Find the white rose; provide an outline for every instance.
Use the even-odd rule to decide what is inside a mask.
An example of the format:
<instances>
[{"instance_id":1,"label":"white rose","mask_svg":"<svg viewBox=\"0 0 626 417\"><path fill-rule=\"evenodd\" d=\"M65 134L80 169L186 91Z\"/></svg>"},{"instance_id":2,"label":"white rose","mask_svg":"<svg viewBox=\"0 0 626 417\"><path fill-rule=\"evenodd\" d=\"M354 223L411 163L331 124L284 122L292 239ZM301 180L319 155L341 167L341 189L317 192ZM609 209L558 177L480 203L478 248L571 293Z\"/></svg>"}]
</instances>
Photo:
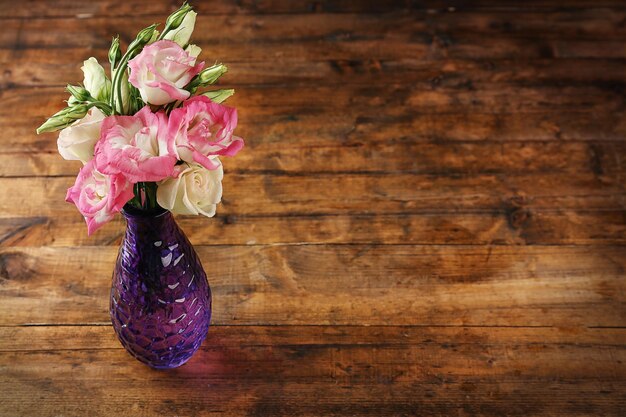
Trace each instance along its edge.
<instances>
[{"instance_id":1,"label":"white rose","mask_svg":"<svg viewBox=\"0 0 626 417\"><path fill-rule=\"evenodd\" d=\"M100 131L102 120L106 117L100 110L94 107L84 117L65 128L60 132L57 143L59 152L64 159L69 160L78 160L85 164L94 157L94 146L100 137Z\"/></svg>"},{"instance_id":2,"label":"white rose","mask_svg":"<svg viewBox=\"0 0 626 417\"><path fill-rule=\"evenodd\" d=\"M182 47L185 47L188 43L194 29L197 13L189 11L183 20L181 24L177 29L170 31L165 35L163 39L171 40L177 43Z\"/></svg>"},{"instance_id":3,"label":"white rose","mask_svg":"<svg viewBox=\"0 0 626 417\"><path fill-rule=\"evenodd\" d=\"M210 217L214 216L216 211L216 205L221 201L222 189L223 168L218 158L215 158L214 163L218 165L217 169L209 170L197 164L184 164L177 167L180 171L178 176L174 178L169 178L159 183L157 190L157 201L162 207L171 211L177 214L191 214L195 215L200 214Z\"/></svg>"},{"instance_id":4,"label":"white rose","mask_svg":"<svg viewBox=\"0 0 626 417\"><path fill-rule=\"evenodd\" d=\"M81 68L84 74L84 86L91 95L98 100L107 101L111 90L111 81L106 76L104 69L93 56L84 62L84 64Z\"/></svg>"}]
</instances>

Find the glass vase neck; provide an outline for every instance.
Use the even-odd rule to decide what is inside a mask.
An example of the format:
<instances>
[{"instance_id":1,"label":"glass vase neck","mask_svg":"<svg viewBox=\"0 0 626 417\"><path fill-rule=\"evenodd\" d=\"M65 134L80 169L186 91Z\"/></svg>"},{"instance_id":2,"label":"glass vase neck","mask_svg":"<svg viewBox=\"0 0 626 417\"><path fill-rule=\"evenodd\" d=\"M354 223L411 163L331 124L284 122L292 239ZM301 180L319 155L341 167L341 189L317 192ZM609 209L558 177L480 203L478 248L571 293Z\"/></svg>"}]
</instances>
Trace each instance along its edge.
<instances>
[{"instance_id":1,"label":"glass vase neck","mask_svg":"<svg viewBox=\"0 0 626 417\"><path fill-rule=\"evenodd\" d=\"M166 214L171 214L169 211L161 207L157 207L153 209L146 210L137 208L131 205L127 204L122 208L122 213L126 219L133 218L153 218L165 215Z\"/></svg>"}]
</instances>

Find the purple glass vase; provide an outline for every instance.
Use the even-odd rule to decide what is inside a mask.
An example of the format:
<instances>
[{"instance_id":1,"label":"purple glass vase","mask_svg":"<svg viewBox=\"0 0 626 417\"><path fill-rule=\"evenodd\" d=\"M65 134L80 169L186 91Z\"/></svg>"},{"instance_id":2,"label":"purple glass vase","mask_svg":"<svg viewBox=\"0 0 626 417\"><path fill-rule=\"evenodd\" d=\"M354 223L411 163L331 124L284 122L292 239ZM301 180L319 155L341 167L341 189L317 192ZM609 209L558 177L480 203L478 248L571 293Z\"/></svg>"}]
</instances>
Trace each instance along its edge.
<instances>
[{"instance_id":1,"label":"purple glass vase","mask_svg":"<svg viewBox=\"0 0 626 417\"><path fill-rule=\"evenodd\" d=\"M128 352L140 361L154 368L163 369L178 367L190 359L207 335L211 314L211 292L204 270L192 245L176 223L171 213L162 209L150 212L127 207L122 210L128 226L121 245L113 274L110 304L110 313L113 327L119 339Z\"/></svg>"}]
</instances>

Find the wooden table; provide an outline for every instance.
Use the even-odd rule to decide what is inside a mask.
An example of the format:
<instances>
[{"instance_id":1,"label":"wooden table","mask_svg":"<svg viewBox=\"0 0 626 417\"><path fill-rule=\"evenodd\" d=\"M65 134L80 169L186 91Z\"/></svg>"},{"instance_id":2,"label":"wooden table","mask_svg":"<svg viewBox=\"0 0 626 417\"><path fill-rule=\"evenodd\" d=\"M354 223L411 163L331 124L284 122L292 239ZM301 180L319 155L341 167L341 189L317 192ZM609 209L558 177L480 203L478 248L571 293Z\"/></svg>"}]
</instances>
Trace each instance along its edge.
<instances>
[{"instance_id":1,"label":"wooden table","mask_svg":"<svg viewBox=\"0 0 626 417\"><path fill-rule=\"evenodd\" d=\"M238 89L230 104L237 106L246 147L237 158L225 160L224 200L215 218L179 218L207 268L214 295L214 324L201 350L187 365L172 371L153 371L131 358L116 340L107 315L110 276L124 227L119 218L88 239L82 217L63 198L79 167L57 155L55 134L35 135L36 126L62 106L64 84L81 81L81 61L92 55L105 62L109 41L118 30L125 45L140 28L163 18L176 7L175 1L0 1L0 132L0 416L334 416L472 416L623 416L626 412L626 126L624 95L626 79L626 11L624 2L580 0L564 7L559 1L444 2L372 1L195 1L199 15L195 36L208 61L220 60L231 68L221 84Z\"/></svg>"}]
</instances>

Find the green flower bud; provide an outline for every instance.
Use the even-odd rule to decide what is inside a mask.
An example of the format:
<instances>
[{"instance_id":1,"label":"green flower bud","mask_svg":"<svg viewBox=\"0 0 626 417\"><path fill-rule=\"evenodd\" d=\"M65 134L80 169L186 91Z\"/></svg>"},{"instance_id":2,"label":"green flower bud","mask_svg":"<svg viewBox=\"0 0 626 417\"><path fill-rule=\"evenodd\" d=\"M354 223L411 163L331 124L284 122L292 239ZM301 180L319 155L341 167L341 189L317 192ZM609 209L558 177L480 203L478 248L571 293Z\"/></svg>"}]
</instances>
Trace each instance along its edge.
<instances>
[{"instance_id":1,"label":"green flower bud","mask_svg":"<svg viewBox=\"0 0 626 417\"><path fill-rule=\"evenodd\" d=\"M154 24L141 30L138 34L136 38L131 44L132 45L128 48L131 49L131 46L144 45L150 42L156 29L156 24Z\"/></svg>"},{"instance_id":2,"label":"green flower bud","mask_svg":"<svg viewBox=\"0 0 626 417\"><path fill-rule=\"evenodd\" d=\"M114 69L117 64L120 60L122 56L120 48L119 36L113 38L111 46L109 50L108 57L109 61L111 65L111 69Z\"/></svg>"},{"instance_id":3,"label":"green flower bud","mask_svg":"<svg viewBox=\"0 0 626 417\"><path fill-rule=\"evenodd\" d=\"M181 24L176 28L171 28L163 37L163 39L171 40L184 47L188 44L195 26L195 23L197 14L193 11L189 11L186 15Z\"/></svg>"},{"instance_id":4,"label":"green flower bud","mask_svg":"<svg viewBox=\"0 0 626 417\"><path fill-rule=\"evenodd\" d=\"M192 10L192 7L185 2L180 8L169 16L166 21L166 28L171 29L177 29L182 23L186 16L188 12Z\"/></svg>"},{"instance_id":5,"label":"green flower bud","mask_svg":"<svg viewBox=\"0 0 626 417\"><path fill-rule=\"evenodd\" d=\"M157 30L155 30L151 38L148 43L149 44L150 44L158 40L160 35L160 32Z\"/></svg>"},{"instance_id":6,"label":"green flower bud","mask_svg":"<svg viewBox=\"0 0 626 417\"><path fill-rule=\"evenodd\" d=\"M63 129L77 120L82 119L93 105L87 104L77 104L66 108L56 113L40 126L37 130L37 134L44 132L50 132Z\"/></svg>"},{"instance_id":7,"label":"green flower bud","mask_svg":"<svg viewBox=\"0 0 626 417\"><path fill-rule=\"evenodd\" d=\"M222 64L217 64L213 66L205 69L198 74L200 85L206 85L215 83L219 78L222 75L227 72L227 67Z\"/></svg>"},{"instance_id":8,"label":"green flower bud","mask_svg":"<svg viewBox=\"0 0 626 417\"><path fill-rule=\"evenodd\" d=\"M128 81L128 71L124 70L120 76L118 95L119 93L118 99L121 100L118 104L117 110L121 114L128 114L130 109L131 100L130 89L131 86ZM120 69L116 70L116 74L117 73Z\"/></svg>"},{"instance_id":9,"label":"green flower bud","mask_svg":"<svg viewBox=\"0 0 626 417\"><path fill-rule=\"evenodd\" d=\"M220 103L224 102L227 98L231 97L235 92L235 90L233 89L223 89L219 90L210 91L202 93L202 94L212 100L213 102Z\"/></svg>"},{"instance_id":10,"label":"green flower bud","mask_svg":"<svg viewBox=\"0 0 626 417\"><path fill-rule=\"evenodd\" d=\"M72 97L74 102L79 102L90 101L92 98L89 92L86 88L79 86L73 86L68 84L66 88L66 92L67 91L70 93Z\"/></svg>"},{"instance_id":11,"label":"green flower bud","mask_svg":"<svg viewBox=\"0 0 626 417\"><path fill-rule=\"evenodd\" d=\"M185 88L189 91L193 93L200 87L209 85L214 83L218 80L220 76L227 72L227 67L222 64L217 64L203 70L195 77L192 80Z\"/></svg>"}]
</instances>

